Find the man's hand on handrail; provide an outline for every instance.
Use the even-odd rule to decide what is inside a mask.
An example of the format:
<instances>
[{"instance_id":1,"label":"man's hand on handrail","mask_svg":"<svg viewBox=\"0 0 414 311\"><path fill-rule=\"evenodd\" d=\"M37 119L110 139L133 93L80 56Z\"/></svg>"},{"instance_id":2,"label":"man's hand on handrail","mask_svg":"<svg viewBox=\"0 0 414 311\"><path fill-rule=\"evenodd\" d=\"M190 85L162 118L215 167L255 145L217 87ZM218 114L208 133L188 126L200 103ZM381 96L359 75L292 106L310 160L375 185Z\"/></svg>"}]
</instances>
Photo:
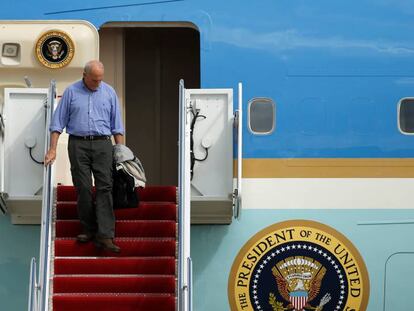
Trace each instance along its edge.
<instances>
[{"instance_id":1,"label":"man's hand on handrail","mask_svg":"<svg viewBox=\"0 0 414 311\"><path fill-rule=\"evenodd\" d=\"M61 133L59 132L55 131L51 133L50 142L50 147L46 155L45 156L44 165L46 166L53 163L55 161L56 157L56 152L58 140Z\"/></svg>"},{"instance_id":2,"label":"man's hand on handrail","mask_svg":"<svg viewBox=\"0 0 414 311\"><path fill-rule=\"evenodd\" d=\"M45 166L50 165L48 164L53 164L56 158L56 150L52 148L50 148L45 156L44 163Z\"/></svg>"}]
</instances>

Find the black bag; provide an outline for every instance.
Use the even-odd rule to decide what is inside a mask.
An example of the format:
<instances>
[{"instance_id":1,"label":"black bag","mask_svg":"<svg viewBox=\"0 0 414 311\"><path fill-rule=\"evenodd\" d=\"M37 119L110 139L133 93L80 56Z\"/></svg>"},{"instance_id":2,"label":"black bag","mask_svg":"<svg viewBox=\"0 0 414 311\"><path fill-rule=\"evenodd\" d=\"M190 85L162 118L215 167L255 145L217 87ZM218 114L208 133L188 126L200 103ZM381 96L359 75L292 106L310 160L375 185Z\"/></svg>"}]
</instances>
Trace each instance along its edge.
<instances>
[{"instance_id":1,"label":"black bag","mask_svg":"<svg viewBox=\"0 0 414 311\"><path fill-rule=\"evenodd\" d=\"M128 208L133 208L138 207L139 203L139 199L138 194L135 190L135 185L134 178L127 173L123 169L117 170L114 166L113 171L113 209Z\"/></svg>"}]
</instances>

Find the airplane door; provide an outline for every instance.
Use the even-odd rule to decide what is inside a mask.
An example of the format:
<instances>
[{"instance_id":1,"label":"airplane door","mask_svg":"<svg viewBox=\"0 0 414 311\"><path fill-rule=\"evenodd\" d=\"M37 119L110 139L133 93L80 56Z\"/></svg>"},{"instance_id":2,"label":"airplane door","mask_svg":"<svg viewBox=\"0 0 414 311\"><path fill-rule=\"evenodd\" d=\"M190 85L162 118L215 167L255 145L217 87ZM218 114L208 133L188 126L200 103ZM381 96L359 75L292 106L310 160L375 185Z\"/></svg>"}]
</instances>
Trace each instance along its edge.
<instances>
[{"instance_id":1,"label":"airplane door","mask_svg":"<svg viewBox=\"0 0 414 311\"><path fill-rule=\"evenodd\" d=\"M233 217L239 217L241 204L241 153L242 149L241 140L241 85L239 85L239 108L234 114L233 109L233 89L185 89L185 99L191 110L190 135L191 179L191 195L192 223L230 223ZM235 171L233 164L233 145L237 146L237 153L238 164ZM233 181L234 176L238 177L237 182ZM236 143L232 144L235 137Z\"/></svg>"}]
</instances>

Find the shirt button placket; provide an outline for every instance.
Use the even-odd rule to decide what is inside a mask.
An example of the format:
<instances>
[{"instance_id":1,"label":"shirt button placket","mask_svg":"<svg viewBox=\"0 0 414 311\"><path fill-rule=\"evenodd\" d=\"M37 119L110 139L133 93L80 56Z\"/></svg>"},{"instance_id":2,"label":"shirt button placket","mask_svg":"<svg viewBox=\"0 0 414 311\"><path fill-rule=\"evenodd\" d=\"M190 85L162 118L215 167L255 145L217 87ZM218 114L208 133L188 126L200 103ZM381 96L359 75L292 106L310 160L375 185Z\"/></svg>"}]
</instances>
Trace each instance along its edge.
<instances>
[{"instance_id":1,"label":"shirt button placket","mask_svg":"<svg viewBox=\"0 0 414 311\"><path fill-rule=\"evenodd\" d=\"M88 103L88 123L89 131L89 135L92 135L91 130L91 126L92 118L91 114L92 100L92 94L89 94Z\"/></svg>"}]
</instances>

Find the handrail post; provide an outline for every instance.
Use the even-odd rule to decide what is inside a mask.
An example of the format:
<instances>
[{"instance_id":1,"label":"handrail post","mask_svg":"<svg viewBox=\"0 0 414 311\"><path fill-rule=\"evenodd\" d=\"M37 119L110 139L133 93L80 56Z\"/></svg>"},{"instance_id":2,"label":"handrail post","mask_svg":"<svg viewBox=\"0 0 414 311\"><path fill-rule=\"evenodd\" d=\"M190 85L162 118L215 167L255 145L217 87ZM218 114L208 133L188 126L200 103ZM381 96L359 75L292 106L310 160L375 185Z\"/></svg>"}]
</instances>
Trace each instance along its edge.
<instances>
[{"instance_id":1,"label":"handrail post","mask_svg":"<svg viewBox=\"0 0 414 311\"><path fill-rule=\"evenodd\" d=\"M49 261L51 245L51 223L53 199L53 192L52 194L54 171L52 164L44 167L44 179L42 201L41 237L39 267L38 288L39 292L38 307L38 311L46 311L48 308L50 263ZM53 79L50 85L48 97L46 117L45 149L45 155L50 147L50 136L49 127L54 109L56 97L56 83Z\"/></svg>"},{"instance_id":2,"label":"handrail post","mask_svg":"<svg viewBox=\"0 0 414 311\"><path fill-rule=\"evenodd\" d=\"M191 311L191 269L188 263L191 262L190 253L190 223L191 219L190 208L190 140L190 129L189 110L185 95L184 81L180 79L179 88L179 152L179 181L178 228L178 298L177 302L178 306L178 311Z\"/></svg>"}]
</instances>

